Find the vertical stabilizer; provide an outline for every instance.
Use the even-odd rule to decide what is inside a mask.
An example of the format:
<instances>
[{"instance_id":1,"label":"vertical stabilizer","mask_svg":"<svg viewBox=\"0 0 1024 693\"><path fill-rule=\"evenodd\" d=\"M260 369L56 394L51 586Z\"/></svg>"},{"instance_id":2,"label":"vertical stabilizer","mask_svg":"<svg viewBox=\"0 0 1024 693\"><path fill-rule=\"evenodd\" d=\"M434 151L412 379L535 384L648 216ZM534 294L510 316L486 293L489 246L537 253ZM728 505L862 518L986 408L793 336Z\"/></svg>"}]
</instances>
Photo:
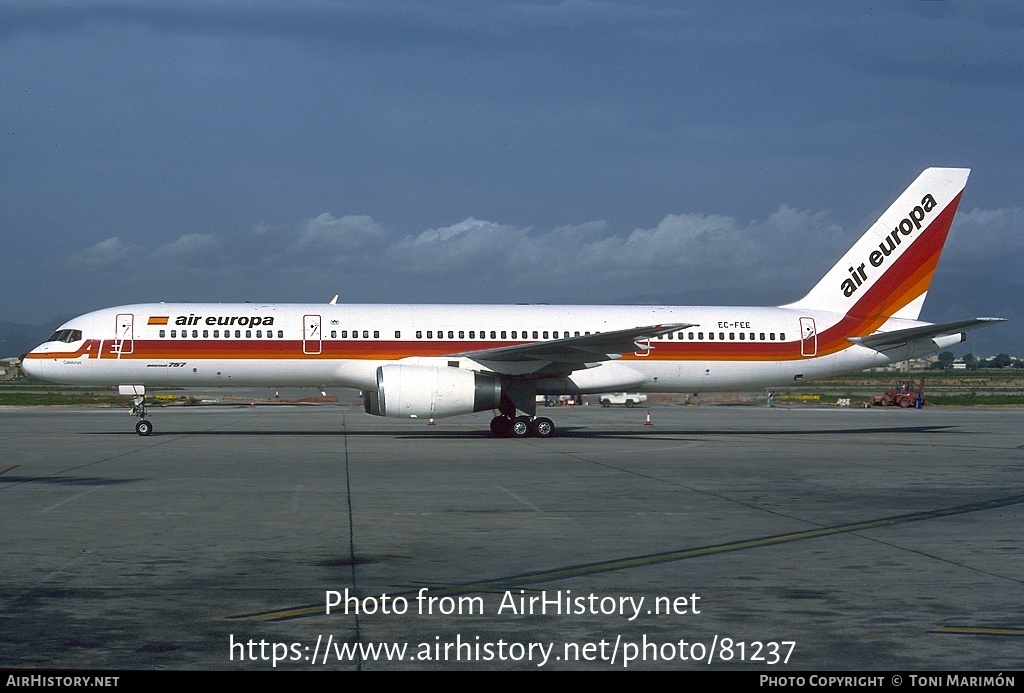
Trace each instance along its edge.
<instances>
[{"instance_id":1,"label":"vertical stabilizer","mask_svg":"<svg viewBox=\"0 0 1024 693\"><path fill-rule=\"evenodd\" d=\"M969 174L969 169L947 168L928 168L915 180L803 299L783 307L796 309L829 311L859 317L886 316L917 320Z\"/></svg>"}]
</instances>

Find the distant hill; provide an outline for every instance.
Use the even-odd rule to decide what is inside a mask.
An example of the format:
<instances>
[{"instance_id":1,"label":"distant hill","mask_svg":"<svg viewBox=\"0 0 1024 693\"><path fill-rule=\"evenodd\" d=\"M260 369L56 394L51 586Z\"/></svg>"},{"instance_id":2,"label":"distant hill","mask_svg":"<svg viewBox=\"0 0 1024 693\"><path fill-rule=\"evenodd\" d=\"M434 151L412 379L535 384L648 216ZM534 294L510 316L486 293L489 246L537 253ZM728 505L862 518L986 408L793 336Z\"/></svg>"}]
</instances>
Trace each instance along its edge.
<instances>
[{"instance_id":1,"label":"distant hill","mask_svg":"<svg viewBox=\"0 0 1024 693\"><path fill-rule=\"evenodd\" d=\"M42 325L30 325L8 322L0 322L0 358L19 357L44 341L62 324L75 316L69 315L61 315Z\"/></svg>"}]
</instances>

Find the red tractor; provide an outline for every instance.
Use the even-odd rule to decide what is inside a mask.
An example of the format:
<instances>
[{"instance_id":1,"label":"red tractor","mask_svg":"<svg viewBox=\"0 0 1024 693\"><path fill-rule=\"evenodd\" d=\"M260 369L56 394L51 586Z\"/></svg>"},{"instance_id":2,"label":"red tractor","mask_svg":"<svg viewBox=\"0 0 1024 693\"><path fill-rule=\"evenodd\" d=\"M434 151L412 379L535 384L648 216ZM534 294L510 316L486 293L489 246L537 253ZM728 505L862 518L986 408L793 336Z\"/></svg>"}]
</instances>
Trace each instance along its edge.
<instances>
[{"instance_id":1,"label":"red tractor","mask_svg":"<svg viewBox=\"0 0 1024 693\"><path fill-rule=\"evenodd\" d=\"M924 402L924 377L922 377L916 391L914 390L912 381L908 380L903 380L899 381L895 389L888 390L882 395L875 396L873 400L873 406L896 406L902 408L908 408L912 407L921 408Z\"/></svg>"}]
</instances>

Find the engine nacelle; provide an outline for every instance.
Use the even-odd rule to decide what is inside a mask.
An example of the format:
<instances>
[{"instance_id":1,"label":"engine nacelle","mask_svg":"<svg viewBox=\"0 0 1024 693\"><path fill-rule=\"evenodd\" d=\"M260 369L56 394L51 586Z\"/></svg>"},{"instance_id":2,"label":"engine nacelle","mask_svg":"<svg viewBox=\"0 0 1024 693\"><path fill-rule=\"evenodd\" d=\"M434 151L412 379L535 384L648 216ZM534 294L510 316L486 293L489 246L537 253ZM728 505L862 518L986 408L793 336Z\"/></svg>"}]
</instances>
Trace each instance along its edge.
<instances>
[{"instance_id":1,"label":"engine nacelle","mask_svg":"<svg viewBox=\"0 0 1024 693\"><path fill-rule=\"evenodd\" d=\"M439 418L495 409L499 407L501 396L501 379L496 375L449 367L436 367L401 364L388 364L377 369L377 392L364 392L364 410L369 414L398 418Z\"/></svg>"}]
</instances>

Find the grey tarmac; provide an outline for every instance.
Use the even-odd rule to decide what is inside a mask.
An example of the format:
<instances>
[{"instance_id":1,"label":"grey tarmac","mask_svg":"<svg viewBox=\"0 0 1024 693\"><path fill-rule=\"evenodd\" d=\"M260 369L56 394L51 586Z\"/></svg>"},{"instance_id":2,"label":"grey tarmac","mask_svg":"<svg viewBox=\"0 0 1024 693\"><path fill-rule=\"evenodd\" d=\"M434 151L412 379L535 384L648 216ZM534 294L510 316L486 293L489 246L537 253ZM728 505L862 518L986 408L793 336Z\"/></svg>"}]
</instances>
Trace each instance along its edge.
<instances>
[{"instance_id":1,"label":"grey tarmac","mask_svg":"<svg viewBox=\"0 0 1024 693\"><path fill-rule=\"evenodd\" d=\"M0 566L0 667L139 669L607 669L739 669L779 673L801 670L1019 670L1024 646L1024 409L930 408L919 410L656 405L647 409L544 408L559 430L552 439L491 439L488 413L429 422L370 418L353 405L155 407L153 436L138 437L123 410L71 408L0 408L0 519L5 557ZM406 642L402 662L376 656L334 657L341 646ZM767 643L794 642L786 664L766 661ZM358 596L347 609L324 609L329 592Z\"/></svg>"}]
</instances>

